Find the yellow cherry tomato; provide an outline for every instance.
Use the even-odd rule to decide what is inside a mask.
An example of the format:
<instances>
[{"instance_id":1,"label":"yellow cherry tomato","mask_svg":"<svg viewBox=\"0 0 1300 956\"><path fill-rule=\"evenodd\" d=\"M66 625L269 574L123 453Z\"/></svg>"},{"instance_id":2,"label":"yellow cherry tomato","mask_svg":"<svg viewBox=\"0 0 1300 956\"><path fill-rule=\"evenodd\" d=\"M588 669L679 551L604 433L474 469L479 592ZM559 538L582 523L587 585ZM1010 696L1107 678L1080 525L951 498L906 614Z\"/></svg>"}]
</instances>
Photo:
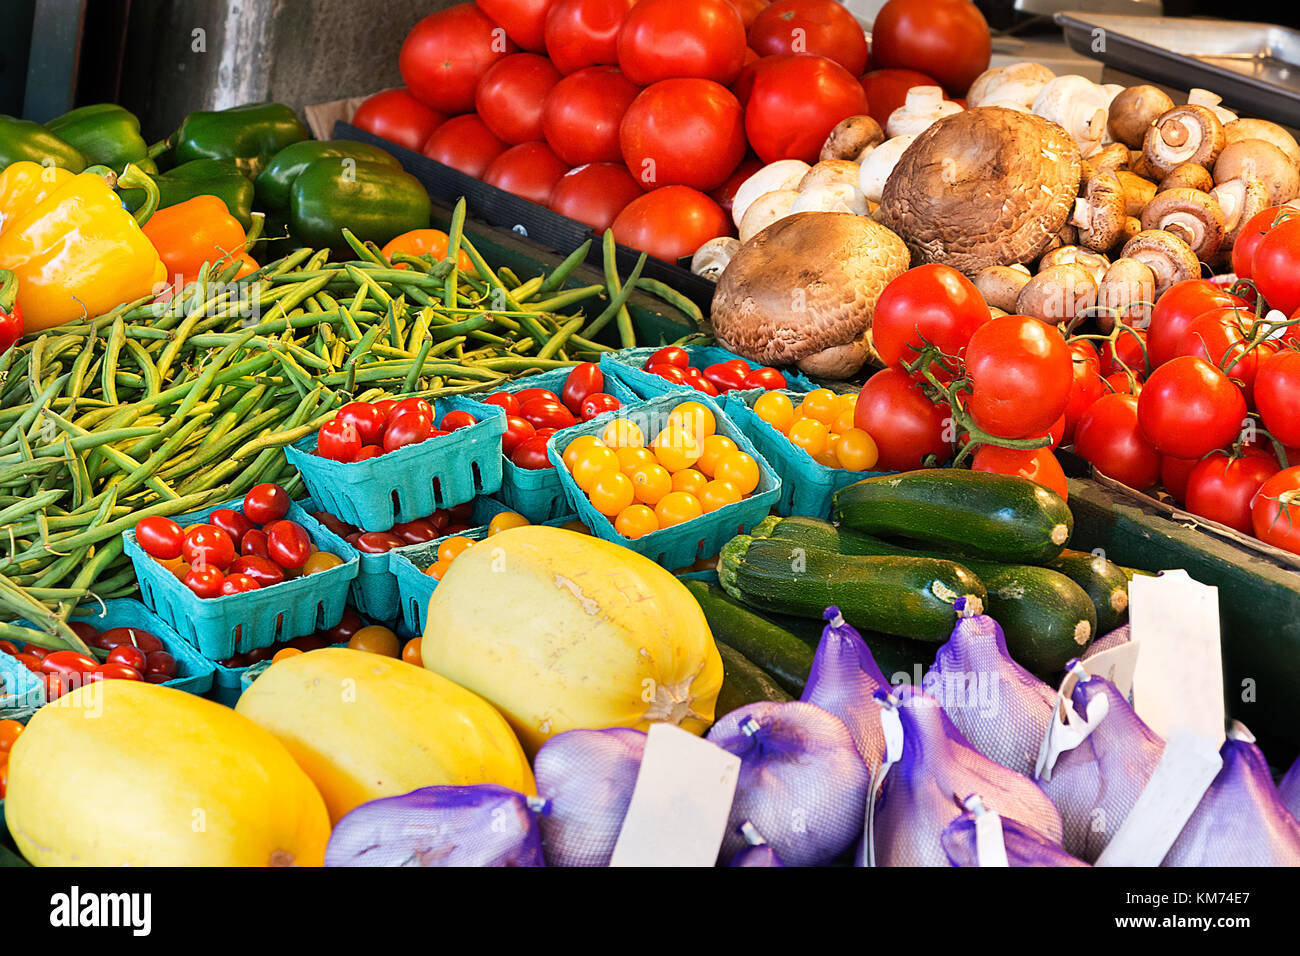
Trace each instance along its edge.
<instances>
[{"instance_id":1,"label":"yellow cherry tomato","mask_svg":"<svg viewBox=\"0 0 1300 956\"><path fill-rule=\"evenodd\" d=\"M621 447L616 450L620 468L625 474L629 474L634 468L644 464L657 464L654 452L644 447Z\"/></svg>"},{"instance_id":2,"label":"yellow cherry tomato","mask_svg":"<svg viewBox=\"0 0 1300 956\"><path fill-rule=\"evenodd\" d=\"M705 475L712 477L717 462L721 456L737 450L737 446L735 442L723 435L714 434L704 439L702 443L702 453L695 467Z\"/></svg>"},{"instance_id":3,"label":"yellow cherry tomato","mask_svg":"<svg viewBox=\"0 0 1300 956\"><path fill-rule=\"evenodd\" d=\"M615 418L607 424L602 434L602 440L607 446L615 449L632 448L639 448L644 446L644 434L638 425L629 419L623 418Z\"/></svg>"},{"instance_id":4,"label":"yellow cherry tomato","mask_svg":"<svg viewBox=\"0 0 1300 956\"><path fill-rule=\"evenodd\" d=\"M704 513L701 503L695 495L679 491L675 491L665 495L655 507L655 514L661 528L667 528L680 524L698 517Z\"/></svg>"},{"instance_id":5,"label":"yellow cherry tomato","mask_svg":"<svg viewBox=\"0 0 1300 956\"><path fill-rule=\"evenodd\" d=\"M697 439L695 434L684 428L681 422L670 422L654 439L651 446L658 463L673 473L693 467L702 454L702 439Z\"/></svg>"},{"instance_id":6,"label":"yellow cherry tomato","mask_svg":"<svg viewBox=\"0 0 1300 956\"><path fill-rule=\"evenodd\" d=\"M569 530L577 533L590 535L590 529L581 521L575 519L566 522L560 526L562 529Z\"/></svg>"},{"instance_id":7,"label":"yellow cherry tomato","mask_svg":"<svg viewBox=\"0 0 1300 956\"><path fill-rule=\"evenodd\" d=\"M701 442L706 438L716 433L716 420L711 410L699 402L685 402L676 406L669 415L668 424L676 422L683 426Z\"/></svg>"},{"instance_id":8,"label":"yellow cherry tomato","mask_svg":"<svg viewBox=\"0 0 1300 956\"><path fill-rule=\"evenodd\" d=\"M274 654L271 659L272 662L278 662L287 658L299 655L303 653L299 648L289 646L281 649Z\"/></svg>"},{"instance_id":9,"label":"yellow cherry tomato","mask_svg":"<svg viewBox=\"0 0 1300 956\"><path fill-rule=\"evenodd\" d=\"M450 566L450 562L439 560L425 570L424 574L440 581Z\"/></svg>"},{"instance_id":10,"label":"yellow cherry tomato","mask_svg":"<svg viewBox=\"0 0 1300 956\"><path fill-rule=\"evenodd\" d=\"M491 519L488 526L488 537L512 528L528 526L530 523L528 519L521 515L513 512L501 512Z\"/></svg>"},{"instance_id":11,"label":"yellow cherry tomato","mask_svg":"<svg viewBox=\"0 0 1300 956\"><path fill-rule=\"evenodd\" d=\"M622 510L614 521L615 530L625 538L636 539L659 529L659 522L654 511L649 507L643 504L633 504Z\"/></svg>"},{"instance_id":12,"label":"yellow cherry tomato","mask_svg":"<svg viewBox=\"0 0 1300 956\"><path fill-rule=\"evenodd\" d=\"M422 652L422 638L417 637L409 640L402 648L401 657L403 661L418 666L423 666Z\"/></svg>"},{"instance_id":13,"label":"yellow cherry tomato","mask_svg":"<svg viewBox=\"0 0 1300 956\"><path fill-rule=\"evenodd\" d=\"M309 575L321 572L344 564L343 558L329 552L317 550L311 553L302 568L302 575Z\"/></svg>"},{"instance_id":14,"label":"yellow cherry tomato","mask_svg":"<svg viewBox=\"0 0 1300 956\"><path fill-rule=\"evenodd\" d=\"M739 502L743 497L739 489L730 481L715 479L707 483L701 491L698 497L704 512L711 513L727 505Z\"/></svg>"},{"instance_id":15,"label":"yellow cherry tomato","mask_svg":"<svg viewBox=\"0 0 1300 956\"><path fill-rule=\"evenodd\" d=\"M437 550L437 560L449 564L462 553L474 544L473 540L464 536L453 536L442 541Z\"/></svg>"},{"instance_id":16,"label":"yellow cherry tomato","mask_svg":"<svg viewBox=\"0 0 1300 956\"><path fill-rule=\"evenodd\" d=\"M401 644L396 634L389 628L378 625L370 625L357 630L348 643L349 648L378 654L384 656L396 658L400 657L401 649Z\"/></svg>"},{"instance_id":17,"label":"yellow cherry tomato","mask_svg":"<svg viewBox=\"0 0 1300 956\"><path fill-rule=\"evenodd\" d=\"M829 431L824 423L812 418L807 418L795 422L791 427L787 437L794 446L801 448L810 455L814 457L824 451L827 446L829 435Z\"/></svg>"},{"instance_id":18,"label":"yellow cherry tomato","mask_svg":"<svg viewBox=\"0 0 1300 956\"><path fill-rule=\"evenodd\" d=\"M763 394L756 400L753 409L757 416L783 434L787 431L795 416L795 410L791 399L782 392L772 391Z\"/></svg>"},{"instance_id":19,"label":"yellow cherry tomato","mask_svg":"<svg viewBox=\"0 0 1300 956\"><path fill-rule=\"evenodd\" d=\"M860 394L856 392L848 392L837 395L837 409L840 414L846 411L850 412L854 411Z\"/></svg>"},{"instance_id":20,"label":"yellow cherry tomato","mask_svg":"<svg viewBox=\"0 0 1300 956\"><path fill-rule=\"evenodd\" d=\"M855 410L851 408L846 410L842 410L831 425L831 431L838 433L844 433L855 428Z\"/></svg>"},{"instance_id":21,"label":"yellow cherry tomato","mask_svg":"<svg viewBox=\"0 0 1300 956\"><path fill-rule=\"evenodd\" d=\"M718 460L714 478L734 485L742 495L749 495L757 486L760 474L758 465L754 458L744 452L736 451L727 454Z\"/></svg>"},{"instance_id":22,"label":"yellow cherry tomato","mask_svg":"<svg viewBox=\"0 0 1300 956\"><path fill-rule=\"evenodd\" d=\"M815 389L805 396L802 403L806 416L817 420L826 425L830 425L841 411L838 407L838 395L829 389Z\"/></svg>"},{"instance_id":23,"label":"yellow cherry tomato","mask_svg":"<svg viewBox=\"0 0 1300 956\"><path fill-rule=\"evenodd\" d=\"M696 497L709 480L703 473L695 469L685 469L674 474L672 480L672 492L683 492Z\"/></svg>"},{"instance_id":24,"label":"yellow cherry tomato","mask_svg":"<svg viewBox=\"0 0 1300 956\"><path fill-rule=\"evenodd\" d=\"M581 454L575 462L572 472L575 481L581 490L588 493L596 479L608 473L617 473L619 469L617 455L613 450L603 446L590 448Z\"/></svg>"},{"instance_id":25,"label":"yellow cherry tomato","mask_svg":"<svg viewBox=\"0 0 1300 956\"><path fill-rule=\"evenodd\" d=\"M572 472L575 464L579 457L588 449L603 446L602 440L592 435L583 435L574 439L567 445L562 453L562 460L567 468Z\"/></svg>"},{"instance_id":26,"label":"yellow cherry tomato","mask_svg":"<svg viewBox=\"0 0 1300 956\"><path fill-rule=\"evenodd\" d=\"M668 471L659 464L649 463L635 467L627 474L633 485L635 501L652 506L672 490L672 477Z\"/></svg>"},{"instance_id":27,"label":"yellow cherry tomato","mask_svg":"<svg viewBox=\"0 0 1300 956\"><path fill-rule=\"evenodd\" d=\"M612 519L634 502L634 487L630 478L618 471L607 471L597 475L590 488L589 497L594 508L602 514Z\"/></svg>"},{"instance_id":28,"label":"yellow cherry tomato","mask_svg":"<svg viewBox=\"0 0 1300 956\"><path fill-rule=\"evenodd\" d=\"M840 468L839 463L832 450L828 446L816 454L812 456L815 462L827 468Z\"/></svg>"},{"instance_id":29,"label":"yellow cherry tomato","mask_svg":"<svg viewBox=\"0 0 1300 956\"><path fill-rule=\"evenodd\" d=\"M872 470L877 463L879 455L877 445L869 433L860 429L852 429L842 434L836 447L835 452L839 465L847 470L860 471Z\"/></svg>"}]
</instances>

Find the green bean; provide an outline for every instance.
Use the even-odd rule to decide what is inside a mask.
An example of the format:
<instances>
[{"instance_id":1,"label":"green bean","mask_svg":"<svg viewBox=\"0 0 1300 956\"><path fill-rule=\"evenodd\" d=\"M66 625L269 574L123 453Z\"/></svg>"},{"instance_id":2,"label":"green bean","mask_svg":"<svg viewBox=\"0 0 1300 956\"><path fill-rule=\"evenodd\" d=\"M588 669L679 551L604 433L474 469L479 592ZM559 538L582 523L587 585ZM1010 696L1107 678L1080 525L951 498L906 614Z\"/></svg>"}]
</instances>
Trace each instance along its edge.
<instances>
[{"instance_id":1,"label":"green bean","mask_svg":"<svg viewBox=\"0 0 1300 956\"><path fill-rule=\"evenodd\" d=\"M533 307L536 313L550 313L559 312L581 302L605 292L607 287L599 285L591 285L565 291L542 302L533 303Z\"/></svg>"},{"instance_id":2,"label":"green bean","mask_svg":"<svg viewBox=\"0 0 1300 956\"><path fill-rule=\"evenodd\" d=\"M579 331L585 321L584 317L580 315L567 322L554 337L538 352L536 361L545 361L553 358L565 345L570 338Z\"/></svg>"}]
</instances>

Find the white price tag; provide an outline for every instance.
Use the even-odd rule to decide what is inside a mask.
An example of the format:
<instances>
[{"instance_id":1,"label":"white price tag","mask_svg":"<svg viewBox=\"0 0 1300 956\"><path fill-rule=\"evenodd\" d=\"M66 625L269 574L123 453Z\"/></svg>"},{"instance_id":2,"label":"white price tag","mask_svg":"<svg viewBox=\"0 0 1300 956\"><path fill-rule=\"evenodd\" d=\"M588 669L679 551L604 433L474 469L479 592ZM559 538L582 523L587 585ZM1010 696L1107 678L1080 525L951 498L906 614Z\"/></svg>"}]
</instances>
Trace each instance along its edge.
<instances>
[{"instance_id":1,"label":"white price tag","mask_svg":"<svg viewBox=\"0 0 1300 956\"><path fill-rule=\"evenodd\" d=\"M1128 699L1132 692L1134 677L1139 656L1140 642L1132 640L1089 657L1082 663L1090 675L1105 678L1115 686L1121 697Z\"/></svg>"},{"instance_id":2,"label":"white price tag","mask_svg":"<svg viewBox=\"0 0 1300 956\"><path fill-rule=\"evenodd\" d=\"M741 762L739 758L706 740L668 724L653 724L650 728L633 794L609 865L616 867L653 866L714 867L730 813Z\"/></svg>"}]
</instances>

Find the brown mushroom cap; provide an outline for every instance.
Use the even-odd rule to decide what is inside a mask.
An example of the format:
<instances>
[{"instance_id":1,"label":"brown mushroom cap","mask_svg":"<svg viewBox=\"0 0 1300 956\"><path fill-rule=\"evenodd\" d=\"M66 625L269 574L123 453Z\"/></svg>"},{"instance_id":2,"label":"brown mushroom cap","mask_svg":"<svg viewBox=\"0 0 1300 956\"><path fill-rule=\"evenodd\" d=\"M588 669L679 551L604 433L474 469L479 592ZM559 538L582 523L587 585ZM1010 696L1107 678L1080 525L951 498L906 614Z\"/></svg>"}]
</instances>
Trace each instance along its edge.
<instances>
[{"instance_id":1,"label":"brown mushroom cap","mask_svg":"<svg viewBox=\"0 0 1300 956\"><path fill-rule=\"evenodd\" d=\"M1079 244L1098 252L1103 252L1113 247L1122 235L1126 214L1126 196L1119 179L1114 172L1100 171L1085 180L1073 212L1070 222L1077 228Z\"/></svg>"},{"instance_id":2,"label":"brown mushroom cap","mask_svg":"<svg viewBox=\"0 0 1300 956\"><path fill-rule=\"evenodd\" d=\"M819 161L836 160L848 160L854 162L860 162L864 154L885 140L885 134L878 122L870 116L866 114L851 116L839 122L829 134L820 152Z\"/></svg>"},{"instance_id":3,"label":"brown mushroom cap","mask_svg":"<svg viewBox=\"0 0 1300 956\"><path fill-rule=\"evenodd\" d=\"M1223 213L1214 197L1197 189L1175 188L1157 193L1143 212L1141 222L1144 230L1160 229L1173 233L1186 242L1198 259L1208 261L1218 252L1225 234L1225 222Z\"/></svg>"},{"instance_id":4,"label":"brown mushroom cap","mask_svg":"<svg viewBox=\"0 0 1300 956\"><path fill-rule=\"evenodd\" d=\"M1212 193L1224 213L1226 233L1223 244L1224 249L1231 250L1241 229L1253 216L1271 204L1268 190L1261 181L1253 177L1228 180L1214 187Z\"/></svg>"},{"instance_id":5,"label":"brown mushroom cap","mask_svg":"<svg viewBox=\"0 0 1300 956\"><path fill-rule=\"evenodd\" d=\"M799 213L777 221L740 247L722 276L712 302L712 323L719 342L744 357L764 364L785 365L800 362L817 353L855 343L870 327L875 304L885 285L908 269L908 251L900 238L872 219L845 213Z\"/></svg>"},{"instance_id":6,"label":"brown mushroom cap","mask_svg":"<svg viewBox=\"0 0 1300 956\"><path fill-rule=\"evenodd\" d=\"M1108 333L1113 328L1116 317L1125 324L1143 327L1149 322L1151 305L1155 299L1155 277L1149 266L1137 260L1129 258L1119 258L1112 264L1098 286L1097 305L1106 311L1100 311L1097 316L1098 326L1103 333Z\"/></svg>"},{"instance_id":7,"label":"brown mushroom cap","mask_svg":"<svg viewBox=\"0 0 1300 956\"><path fill-rule=\"evenodd\" d=\"M1285 153L1272 143L1259 139L1247 139L1231 143L1223 149L1214 166L1214 179L1217 184L1231 179L1252 177L1260 180L1268 190L1272 204L1284 204L1300 194L1300 172Z\"/></svg>"},{"instance_id":8,"label":"brown mushroom cap","mask_svg":"<svg viewBox=\"0 0 1300 956\"><path fill-rule=\"evenodd\" d=\"M1291 160L1300 169L1300 143L1283 127L1270 121L1259 119L1240 118L1224 125L1227 144L1249 139L1261 139L1271 143L1283 151Z\"/></svg>"},{"instance_id":9,"label":"brown mushroom cap","mask_svg":"<svg viewBox=\"0 0 1300 956\"><path fill-rule=\"evenodd\" d=\"M1081 169L1079 148L1062 128L1040 117L999 107L970 109L941 119L919 135L903 154L886 183L876 218L904 238L917 264L941 262L972 276L988 266L1034 260L1066 223L1077 195Z\"/></svg>"},{"instance_id":10,"label":"brown mushroom cap","mask_svg":"<svg viewBox=\"0 0 1300 956\"><path fill-rule=\"evenodd\" d=\"M1110 104L1108 124L1111 135L1119 142L1130 148L1137 149L1141 147L1149 126L1163 114L1174 107L1172 99L1157 87L1145 84L1129 87L1117 94Z\"/></svg>"},{"instance_id":11,"label":"brown mushroom cap","mask_svg":"<svg viewBox=\"0 0 1300 956\"><path fill-rule=\"evenodd\" d=\"M1209 171L1202 165L1191 163L1184 163L1177 166L1162 179L1158 186L1158 192L1176 188L1189 188L1209 192L1213 187L1214 181Z\"/></svg>"},{"instance_id":12,"label":"brown mushroom cap","mask_svg":"<svg viewBox=\"0 0 1300 956\"><path fill-rule=\"evenodd\" d=\"M1115 173L1124 190L1126 202L1126 215L1133 217L1139 216L1146 205L1157 192L1157 184L1130 171L1120 170Z\"/></svg>"},{"instance_id":13,"label":"brown mushroom cap","mask_svg":"<svg viewBox=\"0 0 1300 956\"><path fill-rule=\"evenodd\" d=\"M1085 163L1085 167L1090 166L1095 170L1108 170L1112 171L1128 168L1130 161L1130 154L1128 148L1122 143L1111 143L1089 156Z\"/></svg>"},{"instance_id":14,"label":"brown mushroom cap","mask_svg":"<svg viewBox=\"0 0 1300 956\"><path fill-rule=\"evenodd\" d=\"M821 160L808 171L795 188L800 193L819 186L837 183L847 183L857 190L860 177L860 168L857 163L847 160Z\"/></svg>"},{"instance_id":15,"label":"brown mushroom cap","mask_svg":"<svg viewBox=\"0 0 1300 956\"><path fill-rule=\"evenodd\" d=\"M1007 266L998 265L985 268L974 276L972 282L990 308L997 308L1009 313L1015 310L1018 294L1030 280L1031 276L1027 270Z\"/></svg>"},{"instance_id":16,"label":"brown mushroom cap","mask_svg":"<svg viewBox=\"0 0 1300 956\"><path fill-rule=\"evenodd\" d=\"M1143 147L1143 156L1161 179L1182 163L1195 163L1211 169L1226 144L1226 138L1222 124L1214 112L1207 107L1196 105L1183 105L1166 112L1147 129Z\"/></svg>"},{"instance_id":17,"label":"brown mushroom cap","mask_svg":"<svg viewBox=\"0 0 1300 956\"><path fill-rule=\"evenodd\" d=\"M1016 302L1016 314L1028 315L1053 325L1068 321L1096 304L1097 285L1088 269L1078 264L1061 264L1039 271L1021 291Z\"/></svg>"},{"instance_id":18,"label":"brown mushroom cap","mask_svg":"<svg viewBox=\"0 0 1300 956\"><path fill-rule=\"evenodd\" d=\"M1136 217L1130 216L1126 219L1120 242L1125 244L1130 240L1141 232L1141 225L1140 220Z\"/></svg>"},{"instance_id":19,"label":"brown mushroom cap","mask_svg":"<svg viewBox=\"0 0 1300 956\"><path fill-rule=\"evenodd\" d=\"M1200 264L1194 252L1184 241L1172 233L1162 230L1144 230L1133 237L1124 246L1120 256L1137 260L1150 268L1156 281L1155 294L1158 299L1173 283L1200 277Z\"/></svg>"},{"instance_id":20,"label":"brown mushroom cap","mask_svg":"<svg viewBox=\"0 0 1300 956\"><path fill-rule=\"evenodd\" d=\"M1095 282L1099 282L1111 264L1105 255L1077 245L1065 245L1046 254L1040 260L1038 266L1039 271L1059 265L1072 264L1081 265L1089 271Z\"/></svg>"}]
</instances>

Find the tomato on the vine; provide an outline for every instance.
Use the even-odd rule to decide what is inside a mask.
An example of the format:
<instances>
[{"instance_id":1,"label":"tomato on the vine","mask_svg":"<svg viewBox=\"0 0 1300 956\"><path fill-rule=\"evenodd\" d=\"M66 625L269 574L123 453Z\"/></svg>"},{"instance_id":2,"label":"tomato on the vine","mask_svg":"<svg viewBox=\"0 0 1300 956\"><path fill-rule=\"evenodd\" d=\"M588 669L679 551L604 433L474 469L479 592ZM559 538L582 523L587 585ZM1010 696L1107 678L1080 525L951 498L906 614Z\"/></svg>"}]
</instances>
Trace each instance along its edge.
<instances>
[{"instance_id":1,"label":"tomato on the vine","mask_svg":"<svg viewBox=\"0 0 1300 956\"><path fill-rule=\"evenodd\" d=\"M1053 490L1064 499L1068 497L1066 477L1056 457L1048 447L1036 449L1015 449L986 444L978 447L972 460L972 470L1023 477Z\"/></svg>"},{"instance_id":2,"label":"tomato on the vine","mask_svg":"<svg viewBox=\"0 0 1300 956\"><path fill-rule=\"evenodd\" d=\"M974 284L961 273L947 265L929 264L909 270L890 282L879 295L872 319L872 339L878 354L887 365L898 367L913 362L927 343L959 361L964 357L972 335L991 318L989 308ZM937 360L931 363L930 370L940 381L950 381L961 368L955 361L951 370L947 369Z\"/></svg>"},{"instance_id":3,"label":"tomato on the vine","mask_svg":"<svg viewBox=\"0 0 1300 956\"><path fill-rule=\"evenodd\" d=\"M640 0L627 15L617 40L619 64L629 79L642 87L670 78L699 78L712 80L724 85L731 83L743 67L746 47L746 29L739 11L727 0L698 0L685 4L677 0Z\"/></svg>"},{"instance_id":4,"label":"tomato on the vine","mask_svg":"<svg viewBox=\"0 0 1300 956\"><path fill-rule=\"evenodd\" d=\"M1253 256L1261 240L1279 221L1279 214L1290 211L1294 215L1294 207L1280 205L1269 207L1257 213L1241 227L1232 247L1231 262L1233 272L1240 278L1247 279L1252 278Z\"/></svg>"},{"instance_id":5,"label":"tomato on the vine","mask_svg":"<svg viewBox=\"0 0 1300 956\"><path fill-rule=\"evenodd\" d=\"M1294 466L1278 472L1266 481L1256 493L1251 505L1253 530L1256 537L1270 545L1300 554L1300 466Z\"/></svg>"},{"instance_id":6,"label":"tomato on the vine","mask_svg":"<svg viewBox=\"0 0 1300 956\"><path fill-rule=\"evenodd\" d=\"M1144 350L1147 343L1147 331L1143 329L1131 329L1119 333L1115 341L1105 343L1100 350L1100 373L1104 376L1109 376L1127 367L1138 375L1145 376L1148 372Z\"/></svg>"},{"instance_id":7,"label":"tomato on the vine","mask_svg":"<svg viewBox=\"0 0 1300 956\"><path fill-rule=\"evenodd\" d=\"M758 14L749 28L748 37L749 46L761 56L777 55L785 53L821 55L835 61L856 77L866 69L868 58L868 47L866 35L854 16L837 0L776 0Z\"/></svg>"},{"instance_id":8,"label":"tomato on the vine","mask_svg":"<svg viewBox=\"0 0 1300 956\"><path fill-rule=\"evenodd\" d=\"M1278 309L1288 316L1300 310L1300 212L1284 218L1261 239L1252 256L1252 278L1259 292L1273 309Z\"/></svg>"},{"instance_id":9,"label":"tomato on the vine","mask_svg":"<svg viewBox=\"0 0 1300 956\"><path fill-rule=\"evenodd\" d=\"M1151 311L1151 316L1147 331L1146 343L1150 364L1153 369L1178 355L1182 335L1188 325L1198 317L1213 309L1245 305L1244 301L1230 294L1207 280L1189 279L1174 284L1159 297Z\"/></svg>"},{"instance_id":10,"label":"tomato on the vine","mask_svg":"<svg viewBox=\"0 0 1300 956\"><path fill-rule=\"evenodd\" d=\"M1242 392L1221 370L1200 358L1180 356L1155 369L1144 384L1138 402L1140 424L1147 439L1161 454L1187 459L1197 459L1210 451L1231 444L1241 432L1247 409Z\"/></svg>"},{"instance_id":11,"label":"tomato on the vine","mask_svg":"<svg viewBox=\"0 0 1300 956\"><path fill-rule=\"evenodd\" d=\"M897 369L886 369L875 374L864 384L854 410L854 427L867 432L875 440L879 454L876 466L881 471L905 471L922 467L925 457L932 455L942 464L952 455L952 413L947 403L934 403L907 374Z\"/></svg>"},{"instance_id":12,"label":"tomato on the vine","mask_svg":"<svg viewBox=\"0 0 1300 956\"><path fill-rule=\"evenodd\" d=\"M1129 395L1112 393L1097 400L1084 414L1076 426L1073 449L1100 472L1136 490L1143 491L1155 484L1160 472L1161 456L1144 435L1138 420L1138 399Z\"/></svg>"},{"instance_id":13,"label":"tomato on the vine","mask_svg":"<svg viewBox=\"0 0 1300 956\"><path fill-rule=\"evenodd\" d=\"M1254 386L1259 364L1278 349L1275 342L1262 342L1252 347L1249 338L1249 325L1253 318L1253 313L1234 308L1211 309L1195 319L1185 329L1179 342L1178 355L1199 357L1218 367L1226 369L1229 377L1239 383L1248 406L1253 405Z\"/></svg>"},{"instance_id":14,"label":"tomato on the vine","mask_svg":"<svg viewBox=\"0 0 1300 956\"><path fill-rule=\"evenodd\" d=\"M1246 534L1252 534L1251 503L1256 493L1265 482L1280 470L1277 461L1270 453L1248 447L1240 457L1232 457L1222 452L1215 452L1200 460L1190 472L1185 490L1184 507L1191 513L1226 525Z\"/></svg>"},{"instance_id":15,"label":"tomato on the vine","mask_svg":"<svg viewBox=\"0 0 1300 956\"><path fill-rule=\"evenodd\" d=\"M1264 426L1274 438L1288 446L1300 445L1300 352L1287 349L1262 359L1255 379L1254 398Z\"/></svg>"},{"instance_id":16,"label":"tomato on the vine","mask_svg":"<svg viewBox=\"0 0 1300 956\"><path fill-rule=\"evenodd\" d=\"M1008 315L995 318L981 325L970 337L966 351L967 377L970 383L970 395L964 404L975 424L988 433L999 437L1017 439L1044 434L1067 408L1073 381L1073 366L1070 349L1058 330L1032 317Z\"/></svg>"}]
</instances>

